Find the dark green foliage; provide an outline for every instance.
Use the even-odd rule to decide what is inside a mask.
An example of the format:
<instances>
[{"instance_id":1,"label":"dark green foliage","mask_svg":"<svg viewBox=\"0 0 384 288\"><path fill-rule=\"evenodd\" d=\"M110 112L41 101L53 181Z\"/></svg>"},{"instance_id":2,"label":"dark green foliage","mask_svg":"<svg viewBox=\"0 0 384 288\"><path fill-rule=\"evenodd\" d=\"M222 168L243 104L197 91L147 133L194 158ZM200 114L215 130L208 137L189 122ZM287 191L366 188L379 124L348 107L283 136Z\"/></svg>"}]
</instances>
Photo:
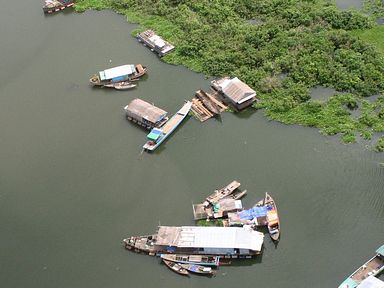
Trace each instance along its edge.
<instances>
[{"instance_id":1,"label":"dark green foliage","mask_svg":"<svg viewBox=\"0 0 384 288\"><path fill-rule=\"evenodd\" d=\"M208 76L237 76L256 90L261 101L253 106L265 109L266 116L286 123L295 123L318 127L324 134L334 134L341 133L345 142L353 142L357 132L367 136L374 131L384 131L383 104L368 107L365 103L359 120L351 118L350 110L357 108L359 98L382 93L384 89L384 58L374 47L354 36L354 29L366 30L374 25L371 18L356 11L340 11L328 0L265 0L261 1L241 0L172 0L78 0L76 9L110 7L127 16L130 21L139 22L142 26L139 30L152 28L176 46L176 51L163 58L169 63L185 65L195 71L204 73ZM332 97L325 103L311 101L309 89L318 85L334 88L343 92Z\"/></svg>"}]
</instances>

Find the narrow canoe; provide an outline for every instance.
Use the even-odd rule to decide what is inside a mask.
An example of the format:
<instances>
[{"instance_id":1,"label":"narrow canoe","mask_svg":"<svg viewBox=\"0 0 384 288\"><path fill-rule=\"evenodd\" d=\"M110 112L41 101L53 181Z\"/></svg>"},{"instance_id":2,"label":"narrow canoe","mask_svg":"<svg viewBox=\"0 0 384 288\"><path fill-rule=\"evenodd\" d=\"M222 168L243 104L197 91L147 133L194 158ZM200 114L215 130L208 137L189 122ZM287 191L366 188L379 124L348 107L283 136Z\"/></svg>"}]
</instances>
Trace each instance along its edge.
<instances>
[{"instance_id":1,"label":"narrow canoe","mask_svg":"<svg viewBox=\"0 0 384 288\"><path fill-rule=\"evenodd\" d=\"M163 259L162 259L166 266L170 268L173 271L179 274L184 275L188 275L189 273L187 269L183 267L178 263L170 261Z\"/></svg>"}]
</instances>

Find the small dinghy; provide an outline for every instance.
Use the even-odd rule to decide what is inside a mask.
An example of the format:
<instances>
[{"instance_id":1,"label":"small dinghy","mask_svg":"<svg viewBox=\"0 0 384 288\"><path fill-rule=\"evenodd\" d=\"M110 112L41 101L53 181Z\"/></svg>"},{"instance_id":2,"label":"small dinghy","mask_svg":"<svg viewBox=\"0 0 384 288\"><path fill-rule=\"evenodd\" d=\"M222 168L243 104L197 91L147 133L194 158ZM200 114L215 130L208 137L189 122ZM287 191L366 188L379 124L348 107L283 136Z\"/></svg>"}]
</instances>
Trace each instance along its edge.
<instances>
[{"instance_id":1,"label":"small dinghy","mask_svg":"<svg viewBox=\"0 0 384 288\"><path fill-rule=\"evenodd\" d=\"M206 267L201 265L191 264L180 264L182 267L186 269L190 272L203 275L210 276L214 275L214 269L213 271L212 267Z\"/></svg>"},{"instance_id":2,"label":"small dinghy","mask_svg":"<svg viewBox=\"0 0 384 288\"><path fill-rule=\"evenodd\" d=\"M131 89L137 86L137 85L132 83L128 81L123 81L125 82L121 82L109 84L104 85L104 87L113 88L117 89L118 90L126 90Z\"/></svg>"}]
</instances>

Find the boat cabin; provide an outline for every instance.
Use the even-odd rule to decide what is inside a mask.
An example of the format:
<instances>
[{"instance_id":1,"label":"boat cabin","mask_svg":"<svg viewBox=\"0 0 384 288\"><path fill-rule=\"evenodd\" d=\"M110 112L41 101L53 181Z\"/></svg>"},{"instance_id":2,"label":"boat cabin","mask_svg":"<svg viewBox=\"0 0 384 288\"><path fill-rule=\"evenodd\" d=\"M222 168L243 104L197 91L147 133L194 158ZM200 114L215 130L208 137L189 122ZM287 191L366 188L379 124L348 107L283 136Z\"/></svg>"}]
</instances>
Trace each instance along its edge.
<instances>
[{"instance_id":1,"label":"boat cabin","mask_svg":"<svg viewBox=\"0 0 384 288\"><path fill-rule=\"evenodd\" d=\"M252 105L257 100L256 96L256 92L245 83L236 77L231 79L228 77L211 81L211 86L216 90L221 93L223 100L233 106L237 110L241 110Z\"/></svg>"},{"instance_id":2,"label":"boat cabin","mask_svg":"<svg viewBox=\"0 0 384 288\"><path fill-rule=\"evenodd\" d=\"M156 143L162 135L163 133L162 129L154 128L153 128L149 134L148 133L147 137L149 141L154 141L152 142Z\"/></svg>"},{"instance_id":3,"label":"boat cabin","mask_svg":"<svg viewBox=\"0 0 384 288\"><path fill-rule=\"evenodd\" d=\"M132 100L128 105L124 107L128 120L132 121L148 129L151 129L155 127L161 127L168 119L167 112L157 107L152 104L148 103L143 100L137 98Z\"/></svg>"}]
</instances>

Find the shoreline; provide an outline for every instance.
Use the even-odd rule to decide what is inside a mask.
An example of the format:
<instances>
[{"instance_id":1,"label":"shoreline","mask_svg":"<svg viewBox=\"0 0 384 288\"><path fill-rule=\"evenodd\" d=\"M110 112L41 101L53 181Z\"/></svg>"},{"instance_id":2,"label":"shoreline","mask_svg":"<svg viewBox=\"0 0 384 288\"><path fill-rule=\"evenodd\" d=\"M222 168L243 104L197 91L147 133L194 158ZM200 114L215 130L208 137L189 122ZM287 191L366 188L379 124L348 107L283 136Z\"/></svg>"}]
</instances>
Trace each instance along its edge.
<instances>
[{"instance_id":1,"label":"shoreline","mask_svg":"<svg viewBox=\"0 0 384 288\"><path fill-rule=\"evenodd\" d=\"M318 128L323 135L340 135L343 143L355 143L357 135L368 141L384 132L384 59L382 52L357 35L379 26L371 18L357 11L342 11L324 1L319 1L315 5L294 1L288 8L274 7L271 1L266 0L263 9L259 7L245 7L241 1L235 6L225 1L219 5L208 3L170 4L166 1L157 1L155 7L129 0L112 1L106 0L84 0L77 2L76 11L81 12L87 9L110 9L127 17L128 22L141 25L131 32L132 36L146 29L152 29L176 47L176 51L162 58L166 63L182 65L196 72L203 73L206 77L237 76L255 90L261 100L254 108L262 109L266 118L288 124L296 124ZM311 99L310 90L315 87L332 87L336 92L325 101ZM372 151L380 151L384 137L380 137ZM380 95L375 101L369 101L369 96ZM359 116L354 116L358 110Z\"/></svg>"}]
</instances>

